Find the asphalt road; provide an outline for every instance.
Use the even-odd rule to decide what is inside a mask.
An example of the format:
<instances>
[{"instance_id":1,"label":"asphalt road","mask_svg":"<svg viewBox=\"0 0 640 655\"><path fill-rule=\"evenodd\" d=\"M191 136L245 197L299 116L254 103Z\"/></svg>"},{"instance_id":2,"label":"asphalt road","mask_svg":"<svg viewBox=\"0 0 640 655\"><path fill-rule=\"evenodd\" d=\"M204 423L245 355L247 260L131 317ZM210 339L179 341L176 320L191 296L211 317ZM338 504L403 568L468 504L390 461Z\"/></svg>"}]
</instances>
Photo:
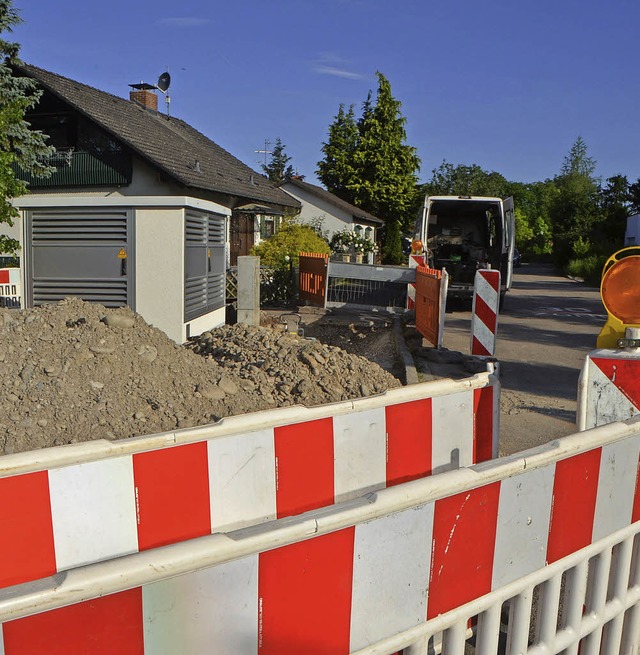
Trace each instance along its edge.
<instances>
[{"instance_id":1,"label":"asphalt road","mask_svg":"<svg viewBox=\"0 0 640 655\"><path fill-rule=\"evenodd\" d=\"M525 265L515 270L513 287L507 295L498 323L497 357L500 363L502 390L501 398L500 455L509 454L542 444L575 431L576 405L579 374L587 354L596 348L596 338L607 317L598 290L556 274L551 266L536 264ZM445 318L444 347L469 354L471 312L451 304Z\"/></svg>"}]
</instances>

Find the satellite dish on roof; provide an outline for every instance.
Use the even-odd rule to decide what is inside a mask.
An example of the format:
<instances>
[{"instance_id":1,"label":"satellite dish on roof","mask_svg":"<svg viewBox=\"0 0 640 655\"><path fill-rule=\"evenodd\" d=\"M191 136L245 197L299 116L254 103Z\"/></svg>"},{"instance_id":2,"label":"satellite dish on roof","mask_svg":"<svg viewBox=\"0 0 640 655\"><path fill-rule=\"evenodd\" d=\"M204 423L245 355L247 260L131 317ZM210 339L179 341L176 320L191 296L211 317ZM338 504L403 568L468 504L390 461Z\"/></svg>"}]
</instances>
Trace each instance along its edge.
<instances>
[{"instance_id":1,"label":"satellite dish on roof","mask_svg":"<svg viewBox=\"0 0 640 655\"><path fill-rule=\"evenodd\" d=\"M171 80L170 74L167 72L165 72L160 75L158 79L157 88L164 93L168 90Z\"/></svg>"}]
</instances>

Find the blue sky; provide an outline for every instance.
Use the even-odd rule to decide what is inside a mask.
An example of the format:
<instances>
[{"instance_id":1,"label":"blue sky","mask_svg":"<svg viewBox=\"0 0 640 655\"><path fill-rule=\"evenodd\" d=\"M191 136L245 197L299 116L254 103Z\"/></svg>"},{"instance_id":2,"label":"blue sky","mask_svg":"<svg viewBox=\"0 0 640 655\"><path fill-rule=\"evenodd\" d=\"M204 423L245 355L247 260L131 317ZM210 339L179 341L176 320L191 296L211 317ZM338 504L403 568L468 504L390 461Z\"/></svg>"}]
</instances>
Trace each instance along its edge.
<instances>
[{"instance_id":1,"label":"blue sky","mask_svg":"<svg viewBox=\"0 0 640 655\"><path fill-rule=\"evenodd\" d=\"M91 2L83 0L13 0L24 21L14 32L24 61L127 98L130 84L144 80L153 84L167 67L171 75L171 114L185 120L249 165L259 170L265 141L281 138L296 170L313 183L323 141L340 103L355 103L358 113L369 89L375 90L377 69L390 80L394 96L402 102L409 144L417 148L422 161L420 178L423 182L444 159L454 164L477 164L515 181L531 182L555 176L576 137L583 138L602 178L625 173L631 182L640 178L640 106L638 26L640 22L640 3L636 0L299 0L292 1L118 0Z\"/></svg>"}]
</instances>

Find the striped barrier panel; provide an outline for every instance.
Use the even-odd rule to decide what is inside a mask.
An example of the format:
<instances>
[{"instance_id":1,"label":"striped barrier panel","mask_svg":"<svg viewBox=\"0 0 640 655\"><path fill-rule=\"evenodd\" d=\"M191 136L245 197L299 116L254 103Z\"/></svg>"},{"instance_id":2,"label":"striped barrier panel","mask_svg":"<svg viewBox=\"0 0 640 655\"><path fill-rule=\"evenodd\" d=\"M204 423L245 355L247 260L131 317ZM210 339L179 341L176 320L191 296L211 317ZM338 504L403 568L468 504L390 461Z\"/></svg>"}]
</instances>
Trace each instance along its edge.
<instances>
[{"instance_id":1,"label":"striped barrier panel","mask_svg":"<svg viewBox=\"0 0 640 655\"><path fill-rule=\"evenodd\" d=\"M484 269L475 272L471 330L471 354L481 356L491 356L495 355L500 292L500 270Z\"/></svg>"},{"instance_id":2,"label":"striped barrier panel","mask_svg":"<svg viewBox=\"0 0 640 655\"><path fill-rule=\"evenodd\" d=\"M578 387L577 426L579 431L616 421L627 419L640 413L640 353L632 351L603 349L591 352L586 356Z\"/></svg>"},{"instance_id":3,"label":"striped barrier panel","mask_svg":"<svg viewBox=\"0 0 640 655\"><path fill-rule=\"evenodd\" d=\"M442 348L448 281L448 275L445 269L440 270L423 267L418 267L416 273L415 304L416 314L415 318L416 330L436 348Z\"/></svg>"},{"instance_id":4,"label":"striped barrier panel","mask_svg":"<svg viewBox=\"0 0 640 655\"><path fill-rule=\"evenodd\" d=\"M34 580L88 564L207 535L295 515L424 476L490 459L497 455L499 384L495 374L488 372L461 381L446 380L410 385L378 396L311 408L291 407L224 419L218 424L176 432L111 442L98 441L0 457L0 566L0 588Z\"/></svg>"},{"instance_id":5,"label":"striped barrier panel","mask_svg":"<svg viewBox=\"0 0 640 655\"><path fill-rule=\"evenodd\" d=\"M21 290L20 268L0 268L0 308L20 308Z\"/></svg>"},{"instance_id":6,"label":"striped barrier panel","mask_svg":"<svg viewBox=\"0 0 640 655\"><path fill-rule=\"evenodd\" d=\"M306 514L224 534L217 534L75 569L66 574L0 591L1 651L3 655L105 653L157 655L223 653L274 655L314 654L321 655L387 655L443 632L444 653L463 655L468 619L479 614L476 642L479 654L577 652L579 642L590 653L636 653L640 642L640 576L633 541L640 530L640 496L638 476L640 453L640 419L596 428L511 457L409 482ZM506 651L499 649L502 604L511 598ZM532 619L533 588L541 589L539 605ZM531 620L537 623L536 638L529 645Z\"/></svg>"},{"instance_id":7,"label":"striped barrier panel","mask_svg":"<svg viewBox=\"0 0 640 655\"><path fill-rule=\"evenodd\" d=\"M407 300L406 309L411 310L415 310L416 296L416 282L409 282L407 286ZM423 254L411 254L408 261L409 269L414 269L426 266L426 256Z\"/></svg>"}]
</instances>

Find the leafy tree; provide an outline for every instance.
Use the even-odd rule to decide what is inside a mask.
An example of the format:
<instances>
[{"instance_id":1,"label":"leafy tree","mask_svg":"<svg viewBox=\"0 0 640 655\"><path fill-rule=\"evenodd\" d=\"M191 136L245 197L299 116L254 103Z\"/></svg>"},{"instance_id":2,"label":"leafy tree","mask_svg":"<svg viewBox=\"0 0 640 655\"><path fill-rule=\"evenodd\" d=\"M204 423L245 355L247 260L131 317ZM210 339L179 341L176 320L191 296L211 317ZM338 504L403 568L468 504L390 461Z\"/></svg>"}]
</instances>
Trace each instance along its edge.
<instances>
[{"instance_id":1,"label":"leafy tree","mask_svg":"<svg viewBox=\"0 0 640 655\"><path fill-rule=\"evenodd\" d=\"M565 266L574 254L574 244L577 244L579 237L589 235L599 219L598 202L598 181L594 176L595 162L587 153L587 146L582 138L578 137L565 158L560 173L554 180L557 191L551 205L550 212L553 229L553 253L557 264Z\"/></svg>"},{"instance_id":2,"label":"leafy tree","mask_svg":"<svg viewBox=\"0 0 640 655\"><path fill-rule=\"evenodd\" d=\"M0 224L5 223L11 226L18 213L10 200L27 193L27 185L16 177L13 166L17 163L22 169L37 175L49 174L51 169L42 162L55 151L46 144L46 137L40 132L31 130L29 124L25 119L26 112L38 103L41 93L33 80L14 74L13 65L21 63L18 57L19 44L0 38ZM14 27L22 21L12 5L11 0L0 0L0 35L12 32ZM19 242L5 235L0 234L0 253L15 254L19 248Z\"/></svg>"},{"instance_id":3,"label":"leafy tree","mask_svg":"<svg viewBox=\"0 0 640 655\"><path fill-rule=\"evenodd\" d=\"M324 154L324 159L318 163L318 169L315 173L329 191L347 202L354 203L352 188L357 172L354 166L354 158L359 138L359 129L355 117L353 104L345 113L344 104L341 104L332 124L330 125L327 142L323 143L322 150Z\"/></svg>"},{"instance_id":4,"label":"leafy tree","mask_svg":"<svg viewBox=\"0 0 640 655\"><path fill-rule=\"evenodd\" d=\"M509 183L502 175L496 172L487 172L477 165L460 165L454 166L444 160L440 166L432 171L432 178L423 187L425 194L434 195L468 195L506 197Z\"/></svg>"},{"instance_id":5,"label":"leafy tree","mask_svg":"<svg viewBox=\"0 0 640 655\"><path fill-rule=\"evenodd\" d=\"M629 183L627 177L622 175L616 175L606 179L606 185L600 191L600 204L602 215L602 220L598 227L596 236L611 244L611 250L623 246L626 227L626 220L630 213L630 207L632 199Z\"/></svg>"},{"instance_id":6,"label":"leafy tree","mask_svg":"<svg viewBox=\"0 0 640 655\"><path fill-rule=\"evenodd\" d=\"M378 71L378 88L374 103L370 91L363 105L361 118L356 122L357 134L354 128L354 118L352 108L345 114L343 105L329 128L329 139L324 148L325 159L318 163L318 177L336 195L385 220L383 258L388 264L402 261L400 238L401 231L407 228L413 219L417 180L420 161L415 148L406 145L405 119L400 112L401 103L392 96L390 82ZM333 168L333 162L340 162L340 169ZM391 246L390 240L398 242Z\"/></svg>"},{"instance_id":7,"label":"leafy tree","mask_svg":"<svg viewBox=\"0 0 640 655\"><path fill-rule=\"evenodd\" d=\"M292 158L285 153L285 147L280 138L277 138L268 164L263 164L262 169L272 183L278 185L290 179L294 174L294 169L289 163Z\"/></svg>"},{"instance_id":8,"label":"leafy tree","mask_svg":"<svg viewBox=\"0 0 640 655\"><path fill-rule=\"evenodd\" d=\"M637 181L629 186L629 207L630 213L635 214L640 213L640 177Z\"/></svg>"}]
</instances>

